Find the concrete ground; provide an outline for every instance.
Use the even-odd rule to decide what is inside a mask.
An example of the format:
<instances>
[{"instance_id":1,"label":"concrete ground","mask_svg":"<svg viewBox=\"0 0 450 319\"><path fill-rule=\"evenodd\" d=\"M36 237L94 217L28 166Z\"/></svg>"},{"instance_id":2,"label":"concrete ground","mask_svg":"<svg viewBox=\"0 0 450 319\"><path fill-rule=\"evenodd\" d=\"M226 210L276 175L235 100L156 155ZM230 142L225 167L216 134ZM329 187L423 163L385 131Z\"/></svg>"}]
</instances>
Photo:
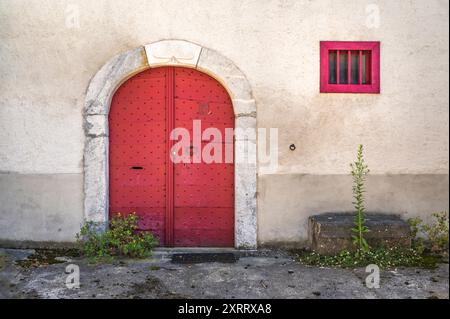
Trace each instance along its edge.
<instances>
[{"instance_id":1,"label":"concrete ground","mask_svg":"<svg viewBox=\"0 0 450 319\"><path fill-rule=\"evenodd\" d=\"M54 256L48 259L33 260L33 250L0 249L0 298L234 298L418 298L449 298L449 264L442 264L436 269L423 269L407 268L381 272L380 289L370 289L365 286L366 273L364 269L331 269L310 267L297 263L288 253L281 251L259 251L241 256L236 263L172 264L170 254L174 251L162 250L156 251L154 257L146 260L117 260L109 264L91 265L86 259L74 257ZM72 264L79 266L80 272L80 289L68 289L65 283L67 278L66 267Z\"/></svg>"}]
</instances>

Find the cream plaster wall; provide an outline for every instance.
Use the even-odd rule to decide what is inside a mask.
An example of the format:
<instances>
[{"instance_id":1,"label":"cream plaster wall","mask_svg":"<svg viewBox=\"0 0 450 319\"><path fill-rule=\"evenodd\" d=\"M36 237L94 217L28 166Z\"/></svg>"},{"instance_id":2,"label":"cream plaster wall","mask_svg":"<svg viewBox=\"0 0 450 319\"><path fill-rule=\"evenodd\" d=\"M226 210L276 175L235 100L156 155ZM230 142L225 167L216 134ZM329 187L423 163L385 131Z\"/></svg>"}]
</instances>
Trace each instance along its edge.
<instances>
[{"instance_id":1,"label":"cream plaster wall","mask_svg":"<svg viewBox=\"0 0 450 319\"><path fill-rule=\"evenodd\" d=\"M357 144L362 143L366 146L366 155L373 174L381 176L433 176L447 183L447 189L428 184L426 193L447 192L437 194L438 204L430 199L430 210L421 204L413 205L424 187L419 185L402 200L386 206L380 196L374 195L373 209L383 206L383 210L406 211L411 206L416 214L425 214L432 209L448 209L448 167L449 125L448 0L425 1L299 0L210 1L206 0L112 1L0 0L0 174L9 175L2 180L1 207L0 239L19 239L42 240L42 236L35 236L24 223L14 223L22 209L15 196L23 195L4 191L15 177L22 183L37 183L31 176L79 175L66 181L72 185L64 189L53 183L55 197L70 200L80 195L74 192L82 188L84 134L82 124L82 114L86 90L93 75L110 59L117 54L162 39L185 39L220 52L241 69L250 83L257 106L257 127L279 127L279 169L271 175L259 175L258 222L260 242L293 241L307 237L302 230L307 216L323 208L344 209L339 193L327 188L330 195L319 199L327 205L317 207L311 204L315 197L295 193L313 186L298 182L298 177L311 174L315 178L348 174L348 163L353 159ZM381 95L319 94L319 40L381 40ZM57 205L42 205L35 209L35 220L49 220L43 233L48 235L48 240L70 240L83 216L82 203L64 211ZM367 5L375 3L380 9L380 24L378 28L367 28ZM64 238L57 234L57 223L51 223L51 216L63 216L69 214L71 223ZM71 27L70 18L79 13L79 27ZM280 180L289 192L282 194L275 186ZM292 153L288 146L294 142L298 149ZM290 196L290 202L283 201L284 196ZM34 195L40 191L33 188Z\"/></svg>"}]
</instances>

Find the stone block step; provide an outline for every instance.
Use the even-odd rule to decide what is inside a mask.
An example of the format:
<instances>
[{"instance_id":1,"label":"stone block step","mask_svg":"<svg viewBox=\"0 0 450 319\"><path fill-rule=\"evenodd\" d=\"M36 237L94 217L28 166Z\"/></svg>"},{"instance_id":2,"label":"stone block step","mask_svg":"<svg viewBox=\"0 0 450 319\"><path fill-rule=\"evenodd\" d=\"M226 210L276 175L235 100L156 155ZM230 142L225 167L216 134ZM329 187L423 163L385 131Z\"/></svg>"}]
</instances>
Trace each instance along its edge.
<instances>
[{"instance_id":1,"label":"stone block step","mask_svg":"<svg viewBox=\"0 0 450 319\"><path fill-rule=\"evenodd\" d=\"M336 254L344 250L355 250L352 240L352 232L351 230L354 226L354 213L324 213L309 217L308 233L311 249L321 254L331 255ZM366 216L366 225L370 231L364 235L371 247L411 247L411 241L410 228L407 222L403 220L397 215L392 214L368 213Z\"/></svg>"}]
</instances>

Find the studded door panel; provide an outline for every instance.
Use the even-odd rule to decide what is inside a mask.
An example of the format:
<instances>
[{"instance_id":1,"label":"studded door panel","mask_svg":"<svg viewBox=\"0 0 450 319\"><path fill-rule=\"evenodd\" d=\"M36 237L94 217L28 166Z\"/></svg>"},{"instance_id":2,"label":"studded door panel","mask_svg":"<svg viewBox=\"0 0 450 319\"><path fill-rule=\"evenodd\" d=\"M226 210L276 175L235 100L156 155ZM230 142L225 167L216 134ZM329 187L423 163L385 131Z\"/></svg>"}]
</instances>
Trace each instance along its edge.
<instances>
[{"instance_id":1,"label":"studded door panel","mask_svg":"<svg viewBox=\"0 0 450 319\"><path fill-rule=\"evenodd\" d=\"M167 141L166 118L166 71L162 69L155 69L142 72L128 80L118 89L112 100L109 118L110 145L109 154L110 216L118 212L125 214L136 212L140 219L139 229L152 231L163 243L165 239L166 185L166 145Z\"/></svg>"},{"instance_id":2,"label":"studded door panel","mask_svg":"<svg viewBox=\"0 0 450 319\"><path fill-rule=\"evenodd\" d=\"M179 163L174 165L174 245L179 246L234 246L234 165L224 163L225 150L224 146L225 128L234 128L234 114L230 98L223 86L210 76L194 70L176 68L175 73L175 126L189 129L191 140L193 140L193 120L201 120L201 132L210 127L216 128L220 131L222 138L222 162L209 164L203 163ZM201 151L210 139L202 139L201 150L193 149L192 153Z\"/></svg>"},{"instance_id":3,"label":"studded door panel","mask_svg":"<svg viewBox=\"0 0 450 319\"><path fill-rule=\"evenodd\" d=\"M109 129L110 143L109 147L110 215L120 212L124 214L135 212L141 217L139 229L151 231L159 237L161 245L172 246L234 246L234 165L225 163L225 143L232 144L234 139L224 140L226 128L234 128L234 116L231 101L228 94L221 84L211 77L198 71L185 68L164 67L147 70L126 81L117 91L112 100L109 118ZM206 128L213 127L219 130L222 140L217 142L222 148L222 163L210 163L173 164L169 159L168 153L173 142L169 141L169 132L176 127L187 128L193 141L193 120L201 120L202 133ZM204 137L201 142L201 149L192 152L201 152L211 139Z\"/></svg>"}]
</instances>

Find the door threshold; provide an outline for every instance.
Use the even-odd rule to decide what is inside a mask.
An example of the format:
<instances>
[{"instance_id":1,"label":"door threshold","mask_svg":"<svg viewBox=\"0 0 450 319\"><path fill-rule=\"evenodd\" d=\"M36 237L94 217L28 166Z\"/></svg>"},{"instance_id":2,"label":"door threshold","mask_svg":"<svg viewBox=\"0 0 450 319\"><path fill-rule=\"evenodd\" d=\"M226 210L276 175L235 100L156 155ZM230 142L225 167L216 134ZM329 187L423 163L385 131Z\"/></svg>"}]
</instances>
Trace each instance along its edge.
<instances>
[{"instance_id":1,"label":"door threshold","mask_svg":"<svg viewBox=\"0 0 450 319\"><path fill-rule=\"evenodd\" d=\"M156 252L177 253L231 253L235 252L237 253L242 251L233 247L158 247L153 250Z\"/></svg>"},{"instance_id":2,"label":"door threshold","mask_svg":"<svg viewBox=\"0 0 450 319\"><path fill-rule=\"evenodd\" d=\"M173 255L178 254L222 254L231 253L239 257L253 257L258 256L258 250L241 249L237 249L233 247L158 247L154 249L154 257L157 257L165 259L170 259Z\"/></svg>"}]
</instances>

